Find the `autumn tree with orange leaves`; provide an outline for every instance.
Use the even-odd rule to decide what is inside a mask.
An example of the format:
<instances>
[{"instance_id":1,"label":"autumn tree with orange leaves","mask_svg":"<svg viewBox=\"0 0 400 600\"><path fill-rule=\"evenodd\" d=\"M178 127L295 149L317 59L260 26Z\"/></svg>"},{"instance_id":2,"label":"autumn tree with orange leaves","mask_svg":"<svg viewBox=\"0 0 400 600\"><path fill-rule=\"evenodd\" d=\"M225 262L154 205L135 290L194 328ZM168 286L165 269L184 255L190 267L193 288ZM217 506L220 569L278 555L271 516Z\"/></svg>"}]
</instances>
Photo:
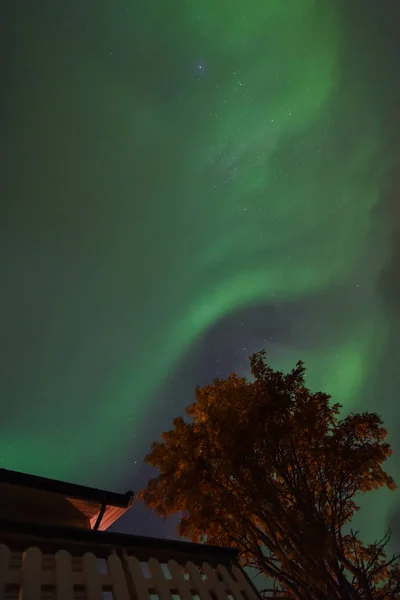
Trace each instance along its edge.
<instances>
[{"instance_id":1,"label":"autumn tree with orange leaves","mask_svg":"<svg viewBox=\"0 0 400 600\"><path fill-rule=\"evenodd\" d=\"M190 419L175 418L172 430L164 433L162 442L154 442L146 461L160 471L139 495L147 505L165 518L180 512L179 534L193 541L238 547L242 564L256 569L274 583L264 593L265 597L304 600L387 600L400 597L400 585L397 578L398 557L387 558L385 550L389 535L372 545L363 545L356 532L344 534L343 529L358 509L357 499L361 494L386 486L393 491L397 486L381 466L392 452L381 419L374 413L351 414L342 420L339 415L340 405L331 403L328 395L320 392L312 393L305 386L305 369L301 361L288 375L274 370L266 363L265 351L251 356L252 381L232 375L226 381L216 379L213 384L196 390L196 401L186 409Z\"/></svg>"}]
</instances>

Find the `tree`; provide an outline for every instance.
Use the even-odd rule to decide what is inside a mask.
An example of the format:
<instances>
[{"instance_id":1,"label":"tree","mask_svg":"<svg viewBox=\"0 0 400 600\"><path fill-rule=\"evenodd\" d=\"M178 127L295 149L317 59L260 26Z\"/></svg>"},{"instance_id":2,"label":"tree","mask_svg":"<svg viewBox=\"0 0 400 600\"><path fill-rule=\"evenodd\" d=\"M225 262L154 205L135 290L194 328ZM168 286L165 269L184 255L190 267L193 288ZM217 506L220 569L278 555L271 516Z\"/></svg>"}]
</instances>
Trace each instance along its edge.
<instances>
[{"instance_id":1,"label":"tree","mask_svg":"<svg viewBox=\"0 0 400 600\"><path fill-rule=\"evenodd\" d=\"M340 419L340 404L330 404L330 396L320 392L312 393L305 386L305 369L301 361L288 375L274 370L266 363L266 356L263 350L251 357L252 382L233 374L226 380L215 379L213 384L196 390L196 401L185 410L191 419L175 418L172 431L162 433L163 442L154 442L146 461L160 472L138 496L165 518L180 512L179 534L194 541L238 547L242 564L253 567L274 581L274 587L263 592L268 597L324 600L383 600L400 597L400 586L397 581L398 557L386 558L385 549L390 533L379 542L368 546L361 543L356 531L346 535L343 529L358 509L357 499L361 494L386 486L392 490L397 489L393 480L381 467L392 452L380 417L373 413L352 414Z\"/></svg>"}]
</instances>

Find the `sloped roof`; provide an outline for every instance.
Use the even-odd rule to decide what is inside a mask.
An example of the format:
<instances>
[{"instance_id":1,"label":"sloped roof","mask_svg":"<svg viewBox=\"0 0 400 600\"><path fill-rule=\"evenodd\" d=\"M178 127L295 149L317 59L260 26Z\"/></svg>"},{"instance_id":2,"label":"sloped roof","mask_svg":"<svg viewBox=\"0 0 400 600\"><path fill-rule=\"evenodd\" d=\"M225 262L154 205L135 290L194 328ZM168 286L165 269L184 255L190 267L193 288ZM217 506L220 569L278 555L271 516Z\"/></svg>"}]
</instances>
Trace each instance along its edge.
<instances>
[{"instance_id":1,"label":"sloped roof","mask_svg":"<svg viewBox=\"0 0 400 600\"><path fill-rule=\"evenodd\" d=\"M94 529L98 520L100 521L97 528L98 530L103 531L112 525L132 504L134 495L132 491L122 494L117 493L65 482L5 469L0 469L0 484L6 484L26 489L35 490L40 494L57 494L63 497L85 516L90 524L90 529Z\"/></svg>"}]
</instances>

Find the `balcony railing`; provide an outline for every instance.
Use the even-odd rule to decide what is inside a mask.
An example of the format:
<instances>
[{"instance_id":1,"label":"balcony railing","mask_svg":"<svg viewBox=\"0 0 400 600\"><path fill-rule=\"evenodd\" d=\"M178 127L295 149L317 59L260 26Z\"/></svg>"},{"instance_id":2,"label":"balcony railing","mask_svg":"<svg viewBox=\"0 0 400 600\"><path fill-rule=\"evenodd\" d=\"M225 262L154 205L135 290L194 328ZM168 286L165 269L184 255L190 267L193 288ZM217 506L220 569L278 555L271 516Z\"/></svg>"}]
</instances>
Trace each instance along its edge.
<instances>
[{"instance_id":1,"label":"balcony railing","mask_svg":"<svg viewBox=\"0 0 400 600\"><path fill-rule=\"evenodd\" d=\"M120 600L259 600L258 593L237 562L237 554L235 550L204 545L111 533L67 528L54 528L32 525L27 528L20 524L0 522L0 550L0 600L104 600L109 598Z\"/></svg>"}]
</instances>

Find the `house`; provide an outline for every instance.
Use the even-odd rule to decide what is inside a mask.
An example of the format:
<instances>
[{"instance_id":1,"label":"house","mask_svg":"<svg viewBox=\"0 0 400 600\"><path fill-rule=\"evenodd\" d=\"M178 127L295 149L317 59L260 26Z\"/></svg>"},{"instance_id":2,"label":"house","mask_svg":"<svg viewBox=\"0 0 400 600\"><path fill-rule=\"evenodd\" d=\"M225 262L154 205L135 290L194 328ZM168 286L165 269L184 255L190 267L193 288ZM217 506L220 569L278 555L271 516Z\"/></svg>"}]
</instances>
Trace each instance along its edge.
<instances>
[{"instance_id":1,"label":"house","mask_svg":"<svg viewBox=\"0 0 400 600\"><path fill-rule=\"evenodd\" d=\"M133 491L122 494L112 493L80 485L72 484L4 469L0 469L0 518L23 523L37 523L45 525L59 525L104 531L109 527L133 504Z\"/></svg>"},{"instance_id":2,"label":"house","mask_svg":"<svg viewBox=\"0 0 400 600\"><path fill-rule=\"evenodd\" d=\"M132 507L133 493L120 494L3 469L0 469L0 600L102 600L106 598L117 600L149 600L155 596L162 600L171 600L177 596L184 600L259 600L258 593L238 563L237 550L230 548L221 548L208 545L115 533L106 530L123 514Z\"/></svg>"}]
</instances>

